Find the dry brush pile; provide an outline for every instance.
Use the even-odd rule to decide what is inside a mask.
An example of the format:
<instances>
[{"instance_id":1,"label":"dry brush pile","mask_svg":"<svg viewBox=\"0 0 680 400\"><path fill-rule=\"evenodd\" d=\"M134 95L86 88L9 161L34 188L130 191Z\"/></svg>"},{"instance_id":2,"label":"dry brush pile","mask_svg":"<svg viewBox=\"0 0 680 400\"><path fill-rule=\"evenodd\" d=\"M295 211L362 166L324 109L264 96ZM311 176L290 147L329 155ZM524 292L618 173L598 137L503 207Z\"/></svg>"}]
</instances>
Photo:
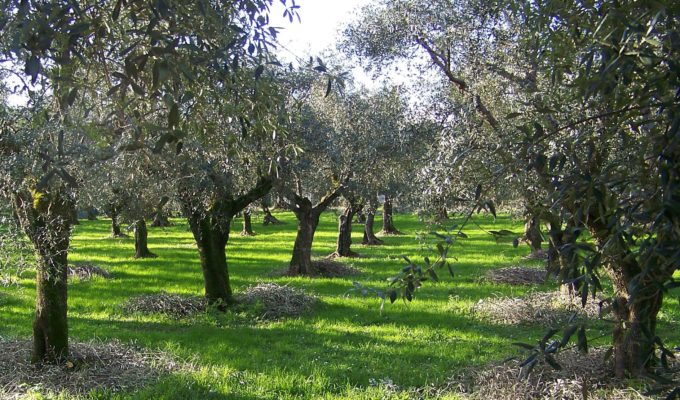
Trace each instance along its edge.
<instances>
[{"instance_id":1,"label":"dry brush pile","mask_svg":"<svg viewBox=\"0 0 680 400\"><path fill-rule=\"evenodd\" d=\"M261 320L276 320L287 317L296 317L311 312L318 299L314 296L306 294L303 290L287 286L283 286L272 283L262 283L248 288L237 297L239 303L248 307L250 313L254 313L256 317Z\"/></svg>"},{"instance_id":2,"label":"dry brush pile","mask_svg":"<svg viewBox=\"0 0 680 400\"><path fill-rule=\"evenodd\" d=\"M608 348L604 347L592 348L585 354L573 348L557 354L555 358L562 368L558 370L545 363L539 363L526 378L520 378L521 360L515 360L482 368L470 368L452 377L441 387L431 389L429 393L435 396L453 392L465 399L522 399L526 400L543 399L577 400L586 399L613 400L634 400L664 398L673 390L673 385L660 385L650 380L645 382L640 381L634 382L638 388L630 387L629 382L614 378L612 372L612 361L608 354ZM672 375L665 376L677 382L680 375L677 363L671 366Z\"/></svg>"},{"instance_id":3,"label":"dry brush pile","mask_svg":"<svg viewBox=\"0 0 680 400\"><path fill-rule=\"evenodd\" d=\"M72 396L83 395L93 390L112 392L119 392L141 388L165 375L182 370L192 370L191 364L178 361L167 354L157 351L152 351L121 343L117 341L106 342L70 343L70 355L67 361L58 365L45 365L33 364L30 360L32 345L30 340L9 340L0 338L0 399L19 399L30 393L38 393L42 395L65 395Z\"/></svg>"},{"instance_id":4,"label":"dry brush pile","mask_svg":"<svg viewBox=\"0 0 680 400\"><path fill-rule=\"evenodd\" d=\"M551 292L535 292L523 297L495 297L483 299L471 307L471 312L493 323L510 325L523 324L540 324L548 326L566 321L573 315L584 318L598 318L600 314L600 303L598 299L589 299L584 309L581 304L580 297L575 297L569 294L558 291Z\"/></svg>"},{"instance_id":5,"label":"dry brush pile","mask_svg":"<svg viewBox=\"0 0 680 400\"><path fill-rule=\"evenodd\" d=\"M121 307L126 314L151 314L155 313L164 314L174 318L179 318L188 316L192 314L203 312L206 310L206 302L205 298L196 296L188 296L162 292L158 293L142 295L131 298Z\"/></svg>"},{"instance_id":6,"label":"dry brush pile","mask_svg":"<svg viewBox=\"0 0 680 400\"><path fill-rule=\"evenodd\" d=\"M523 265L518 265L505 268L495 269L489 270L485 275L485 280L498 284L523 285L544 284L547 280L547 273L545 269L540 269L535 267Z\"/></svg>"}]
</instances>

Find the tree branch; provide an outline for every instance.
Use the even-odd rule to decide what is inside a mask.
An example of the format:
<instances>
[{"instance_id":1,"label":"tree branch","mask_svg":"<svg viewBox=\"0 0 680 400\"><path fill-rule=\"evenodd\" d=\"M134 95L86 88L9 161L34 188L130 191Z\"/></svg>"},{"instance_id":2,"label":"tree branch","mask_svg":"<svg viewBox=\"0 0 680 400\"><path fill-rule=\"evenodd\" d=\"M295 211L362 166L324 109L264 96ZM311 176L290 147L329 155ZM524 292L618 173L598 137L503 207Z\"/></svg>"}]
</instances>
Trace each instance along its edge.
<instances>
[{"instance_id":1,"label":"tree branch","mask_svg":"<svg viewBox=\"0 0 680 400\"><path fill-rule=\"evenodd\" d=\"M421 38L416 38L416 42L427 52L432 60L441 70L445 74L449 81L458 87L460 91L469 95L472 95L475 103L475 107L478 113L482 115L485 120L490 124L493 129L498 129L499 125L498 122L482 101L479 95L470 93L468 83L454 75L450 68L450 55L449 58L439 53L425 40Z\"/></svg>"},{"instance_id":2,"label":"tree branch","mask_svg":"<svg viewBox=\"0 0 680 400\"><path fill-rule=\"evenodd\" d=\"M230 202L230 213L232 216L237 214L253 202L265 196L270 191L273 186L273 178L269 176L261 176L257 182L256 186L243 195L235 199Z\"/></svg>"}]
</instances>

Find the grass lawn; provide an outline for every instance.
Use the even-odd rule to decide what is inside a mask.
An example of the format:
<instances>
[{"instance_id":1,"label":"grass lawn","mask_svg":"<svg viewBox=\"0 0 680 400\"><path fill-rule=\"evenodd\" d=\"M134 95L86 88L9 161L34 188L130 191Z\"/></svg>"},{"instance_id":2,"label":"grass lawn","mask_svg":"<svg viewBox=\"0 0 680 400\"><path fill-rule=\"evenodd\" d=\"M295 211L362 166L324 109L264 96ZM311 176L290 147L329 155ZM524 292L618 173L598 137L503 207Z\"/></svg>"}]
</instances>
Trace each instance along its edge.
<instances>
[{"instance_id":1,"label":"grass lawn","mask_svg":"<svg viewBox=\"0 0 680 400\"><path fill-rule=\"evenodd\" d=\"M263 227L260 219L254 219L255 237L239 237L240 221L235 227L227 249L232 286L236 292L262 281L292 285L321 298L311 315L277 322L255 323L230 313L223 315L208 314L177 320L159 315L124 315L120 307L129 297L162 291L201 296L204 288L195 243L183 220L175 220L171 228L149 228L149 249L160 257L153 259L133 260L134 246L133 239L108 239L110 220L84 221L74 229L70 263L92 263L112 271L113 280L72 281L69 288L69 315L71 340L79 341L115 339L169 352L182 359L193 359L200 368L195 372L169 376L138 392L121 394L93 393L94 398L184 398L283 399L287 398L368 399L405 395L408 388L440 383L461 369L501 360L516 352L510 342L538 340L547 326L509 326L486 323L466 310L481 299L493 296L520 296L531 290L553 290L555 286L519 287L492 284L480 279L486 270L520 263L529 250L524 244L516 249L508 242L498 244L478 227L469 224L468 237L454 248L456 277L440 272L442 283L426 283L409 305L399 301L379 313L379 301L375 297L345 296L354 279L370 287L384 288L386 279L404 266L401 254L419 261L423 256L435 254L416 240L416 232L426 228L414 215L396 215L395 224L405 235L385 237L385 246L369 247L361 246L361 225L354 225L353 247L362 257L342 260L362 270L364 274L348 279L271 278L269 272L287 267L296 231L296 222L292 213L275 214L285 225ZM0 337L30 338L34 303L34 275L26 274L18 287L0 288ZM325 213L315 238L314 255L321 257L333 252L336 238L336 214ZM661 315L660 331L669 348L679 344L680 334L672 329L680 317L676 299L669 299ZM482 216L477 220L484 229L521 231L521 223L502 216L495 222ZM389 380L405 391L393 393L390 388L373 383ZM601 336L596 325L590 336Z\"/></svg>"}]
</instances>

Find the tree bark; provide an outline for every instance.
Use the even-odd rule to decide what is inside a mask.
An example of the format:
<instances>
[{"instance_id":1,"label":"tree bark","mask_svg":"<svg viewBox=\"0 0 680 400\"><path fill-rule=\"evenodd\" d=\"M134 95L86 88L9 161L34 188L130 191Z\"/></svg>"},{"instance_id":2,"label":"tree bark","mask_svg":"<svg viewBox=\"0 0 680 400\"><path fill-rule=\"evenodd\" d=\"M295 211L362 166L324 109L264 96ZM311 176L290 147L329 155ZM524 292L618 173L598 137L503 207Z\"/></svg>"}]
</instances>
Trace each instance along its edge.
<instances>
[{"instance_id":1,"label":"tree bark","mask_svg":"<svg viewBox=\"0 0 680 400\"><path fill-rule=\"evenodd\" d=\"M656 334L656 328L657 316L662 304L663 293L659 290L644 299L636 299L633 304L629 304L630 294L628 290L630 282L637 273L637 264L627 265L624 260L619 271L611 270L610 275L614 284L615 296L612 307L615 321L613 332L614 364L614 373L617 378L625 378L627 374L635 377L642 376L650 365L653 344L652 339ZM645 335L645 330L650 336Z\"/></svg>"},{"instance_id":2,"label":"tree bark","mask_svg":"<svg viewBox=\"0 0 680 400\"><path fill-rule=\"evenodd\" d=\"M251 214L251 210L247 207L243 212L243 228L241 232L241 236L254 236L255 234L252 228Z\"/></svg>"},{"instance_id":3,"label":"tree bark","mask_svg":"<svg viewBox=\"0 0 680 400\"><path fill-rule=\"evenodd\" d=\"M357 209L356 214L356 222L360 224L365 224L366 222L366 213L363 206L361 206Z\"/></svg>"},{"instance_id":4,"label":"tree bark","mask_svg":"<svg viewBox=\"0 0 680 400\"><path fill-rule=\"evenodd\" d=\"M263 224L264 225L266 226L270 224L275 225L280 225L281 223L279 220L272 215L268 207L263 206L262 208L264 213Z\"/></svg>"},{"instance_id":5,"label":"tree bark","mask_svg":"<svg viewBox=\"0 0 680 400\"><path fill-rule=\"evenodd\" d=\"M200 261L204 279L205 296L208 304L216 306L222 310L235 303L230 283L227 260L226 248L229 238L232 218L250 204L266 195L272 187L272 180L267 177L261 177L255 187L245 194L235 199L221 196L206 209L201 201L196 201L193 190L179 191L183 211L187 218L199 251Z\"/></svg>"},{"instance_id":6,"label":"tree bark","mask_svg":"<svg viewBox=\"0 0 680 400\"><path fill-rule=\"evenodd\" d=\"M525 224L524 238L527 242L531 250L532 254L536 254L542 251L542 235L540 229L540 221L537 215L530 213L527 220Z\"/></svg>"},{"instance_id":7,"label":"tree bark","mask_svg":"<svg viewBox=\"0 0 680 400\"><path fill-rule=\"evenodd\" d=\"M446 221L450 219L449 218L447 210L445 206L439 206L441 207L437 207L436 212L437 217L436 217L438 222Z\"/></svg>"},{"instance_id":8,"label":"tree bark","mask_svg":"<svg viewBox=\"0 0 680 400\"><path fill-rule=\"evenodd\" d=\"M158 212L154 214L154 219L152 222L151 226L154 227L168 227L171 225L169 219L165 213L163 212Z\"/></svg>"},{"instance_id":9,"label":"tree bark","mask_svg":"<svg viewBox=\"0 0 680 400\"><path fill-rule=\"evenodd\" d=\"M349 178L346 178L343 182L331 190L321 199L317 205L313 206L310 200L297 194L293 194L295 204L292 208L298 220L298 228L292 256L289 266L289 275L313 275L314 271L311 259L312 247L314 235L319 223L320 216L330 205L333 201L339 197L344 189L344 185Z\"/></svg>"},{"instance_id":10,"label":"tree bark","mask_svg":"<svg viewBox=\"0 0 680 400\"><path fill-rule=\"evenodd\" d=\"M135 258L156 258L157 255L149 251L148 246L148 232L145 220L144 219L140 219L135 222L134 232L135 240Z\"/></svg>"},{"instance_id":11,"label":"tree bark","mask_svg":"<svg viewBox=\"0 0 680 400\"><path fill-rule=\"evenodd\" d=\"M359 255L350 249L352 242L351 238L352 232L352 221L356 210L355 206L350 204L345 207L343 214L339 215L338 232L338 238L336 244L336 251L330 256L335 257L355 257Z\"/></svg>"},{"instance_id":12,"label":"tree bark","mask_svg":"<svg viewBox=\"0 0 680 400\"><path fill-rule=\"evenodd\" d=\"M59 190L52 193L40 193L38 197L28 192L17 193L14 197L14 207L20 220L23 229L35 247L38 257L38 263L36 277L36 311L33 327L33 347L32 358L33 362L41 362L56 363L62 361L68 356L67 287L68 253L73 212L76 210L75 203L67 194Z\"/></svg>"},{"instance_id":13,"label":"tree bark","mask_svg":"<svg viewBox=\"0 0 680 400\"><path fill-rule=\"evenodd\" d=\"M396 229L393 222L393 209L392 200L385 194L385 201L383 205L383 214L382 229L381 234L386 235L398 235L402 233Z\"/></svg>"},{"instance_id":14,"label":"tree bark","mask_svg":"<svg viewBox=\"0 0 680 400\"><path fill-rule=\"evenodd\" d=\"M656 329L657 316L662 304L663 293L657 283L647 284L639 279L634 286L632 283L637 280L643 271L636 258L631 251L625 244L617 243L608 246L613 235L606 223L597 205L592 205L589 210L586 222L588 228L599 248L608 247L608 264L607 271L614 287L614 299L612 304L615 326L613 330L614 370L616 378L625 378L627 374L636 377L642 376L650 365ZM637 291L635 299L631 301L631 289Z\"/></svg>"},{"instance_id":15,"label":"tree bark","mask_svg":"<svg viewBox=\"0 0 680 400\"><path fill-rule=\"evenodd\" d=\"M120 238L127 237L127 235L121 232L121 229L118 220L119 215L117 210L112 208L110 213L111 221L111 237L116 238Z\"/></svg>"},{"instance_id":16,"label":"tree bark","mask_svg":"<svg viewBox=\"0 0 680 400\"><path fill-rule=\"evenodd\" d=\"M214 305L223 310L235 302L230 284L226 253L226 246L229 238L230 226L232 218L229 213L210 216L206 213L200 212L193 212L188 219L190 227L197 244L204 281L205 297L209 304Z\"/></svg>"},{"instance_id":17,"label":"tree bark","mask_svg":"<svg viewBox=\"0 0 680 400\"><path fill-rule=\"evenodd\" d=\"M383 241L375 236L374 229L375 209L372 208L366 211L366 222L364 226L364 233L363 237L362 244L367 245L379 245L383 244Z\"/></svg>"},{"instance_id":18,"label":"tree bark","mask_svg":"<svg viewBox=\"0 0 680 400\"><path fill-rule=\"evenodd\" d=\"M312 202L305 198L297 202L295 212L296 217L298 220L298 227L291 260L289 264L289 274L294 275L314 275L311 257L313 240L315 232L319 222L320 213L315 213L311 203Z\"/></svg>"}]
</instances>

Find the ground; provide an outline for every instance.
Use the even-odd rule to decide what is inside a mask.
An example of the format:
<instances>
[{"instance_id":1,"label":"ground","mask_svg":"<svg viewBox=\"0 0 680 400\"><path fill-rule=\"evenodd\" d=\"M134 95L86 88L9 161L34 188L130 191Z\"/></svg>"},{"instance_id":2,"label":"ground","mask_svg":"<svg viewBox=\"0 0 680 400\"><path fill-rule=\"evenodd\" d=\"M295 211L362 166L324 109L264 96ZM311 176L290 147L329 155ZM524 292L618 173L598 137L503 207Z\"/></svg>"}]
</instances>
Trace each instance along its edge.
<instances>
[{"instance_id":1,"label":"ground","mask_svg":"<svg viewBox=\"0 0 680 400\"><path fill-rule=\"evenodd\" d=\"M189 398L282 399L286 398L369 399L405 395L410 389L442 384L462 369L497 362L517 352L511 342L535 342L547 327L535 324L496 324L470 312L480 299L501 296L522 296L530 292L555 290L554 283L516 286L492 283L482 277L490 269L541 262L521 259L530 252L527 246L513 247L511 241L499 243L472 224L460 246L453 247L455 278L441 270L441 283L427 283L408 305L400 301L386 305L381 315L379 299L349 292L355 279L366 287L385 288L386 279L404 266L400 255L407 255L416 261L433 252L416 239L416 233L427 228L412 215L397 215L394 222L403 235L386 237L384 246L368 247L360 245L363 230L355 224L352 246L362 257L340 260L364 271L361 275L344 278L324 279L292 278L271 273L286 267L293 246L296 224L292 213L278 213L284 225L262 227L261 219L253 218L256 237L231 236L228 248L229 271L235 293L263 281L296 287L319 298L311 314L272 322L254 321L241 314L204 313L182 318L161 315L125 314L123 304L134 296L162 292L192 296L202 296L202 276L193 238L182 219L169 228L149 228L149 248L160 257L153 259L134 259L134 244L132 239L109 239L109 220L83 221L75 229L69 261L97 265L111 272L112 279L73 280L69 288L69 322L72 341L113 340L171 354L181 360L190 361L195 368L167 376L141 390L116 394L114 398ZM32 274L26 272L18 287L0 288L0 337L29 339L34 301L34 283ZM322 258L334 251L338 216L332 212L323 214L315 240L314 255ZM676 299L669 299L661 315L660 331L670 349L680 343L680 333L671 328L680 318ZM479 217L481 228L521 232L522 222L503 215L494 223L490 217ZM91 397L110 398L112 393L91 393ZM603 336L595 323L590 336ZM607 344L608 335L590 345ZM238 233L240 221L236 221L233 231Z\"/></svg>"}]
</instances>

